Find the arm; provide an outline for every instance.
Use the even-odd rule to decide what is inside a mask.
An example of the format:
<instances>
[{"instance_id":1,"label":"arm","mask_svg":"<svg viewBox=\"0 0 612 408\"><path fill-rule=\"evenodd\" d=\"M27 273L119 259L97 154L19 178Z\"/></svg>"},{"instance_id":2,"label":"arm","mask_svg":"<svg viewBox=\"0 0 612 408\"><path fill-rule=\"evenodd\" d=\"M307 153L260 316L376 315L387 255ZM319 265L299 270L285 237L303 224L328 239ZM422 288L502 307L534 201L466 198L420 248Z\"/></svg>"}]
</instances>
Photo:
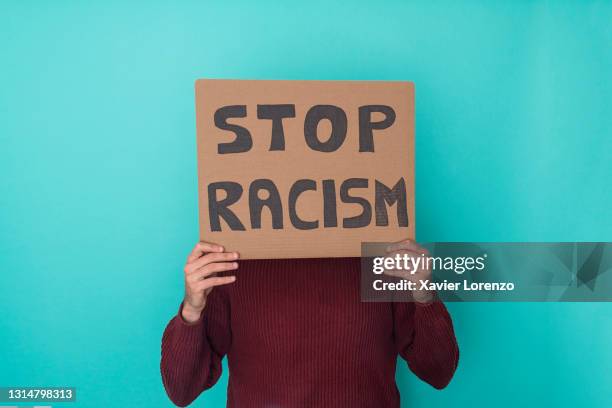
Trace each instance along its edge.
<instances>
[{"instance_id":1,"label":"arm","mask_svg":"<svg viewBox=\"0 0 612 408\"><path fill-rule=\"evenodd\" d=\"M459 356L459 352L453 328L452 321L444 304L439 299L427 304L415 303L393 303L394 319L394 333L397 350L401 357L406 360L410 369L421 379L439 390L446 387L452 378L457 367Z\"/></svg>"},{"instance_id":2,"label":"arm","mask_svg":"<svg viewBox=\"0 0 612 408\"><path fill-rule=\"evenodd\" d=\"M218 380L221 374L221 362L231 343L231 337L229 327L229 310L220 290L216 290L208 297L208 305L197 322L190 323L185 321L182 316L183 304L179 307L179 312L168 324L162 337L161 356L161 362L160 366L163 383L169 397L177 406L187 406L199 396L201 392L213 386Z\"/></svg>"},{"instance_id":3,"label":"arm","mask_svg":"<svg viewBox=\"0 0 612 408\"><path fill-rule=\"evenodd\" d=\"M458 363L459 353L451 319L446 308L442 302L436 299L435 293L422 289L416 289L411 292L412 302L393 303L394 325L394 336L397 350L401 357L406 360L410 368L417 376L437 389L445 388L452 378ZM392 256L399 254L414 257L429 255L426 249L422 248L415 241L407 240L392 245L387 248L387 253ZM425 265L421 265L414 270L385 271L388 275L396 276L416 283L418 288L420 281L427 281L431 279L431 271Z\"/></svg>"},{"instance_id":4,"label":"arm","mask_svg":"<svg viewBox=\"0 0 612 408\"><path fill-rule=\"evenodd\" d=\"M221 360L227 352L231 343L230 317L228 295L222 288L217 288L213 291L213 287L230 283L236 279L232 276L218 276L217 274L237 268L236 262L225 262L237 259L237 253L223 253L223 248L201 243L196 246L188 259L185 269L185 298L180 307L177 315L169 322L162 337L160 369L164 386L170 399L178 406L187 406L203 391L213 386L221 376ZM205 251L213 251L205 255Z\"/></svg>"}]
</instances>

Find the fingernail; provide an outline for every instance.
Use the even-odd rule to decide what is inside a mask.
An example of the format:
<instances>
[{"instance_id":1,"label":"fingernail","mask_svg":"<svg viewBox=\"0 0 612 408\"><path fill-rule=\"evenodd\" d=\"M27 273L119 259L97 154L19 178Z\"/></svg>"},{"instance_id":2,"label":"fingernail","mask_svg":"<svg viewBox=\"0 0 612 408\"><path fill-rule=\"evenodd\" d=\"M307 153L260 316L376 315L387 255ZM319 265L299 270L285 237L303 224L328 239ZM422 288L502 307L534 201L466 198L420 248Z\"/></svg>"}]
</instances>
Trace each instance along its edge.
<instances>
[{"instance_id":1,"label":"fingernail","mask_svg":"<svg viewBox=\"0 0 612 408\"><path fill-rule=\"evenodd\" d=\"M234 262L233 265L234 268L237 268L238 267L238 263Z\"/></svg>"}]
</instances>

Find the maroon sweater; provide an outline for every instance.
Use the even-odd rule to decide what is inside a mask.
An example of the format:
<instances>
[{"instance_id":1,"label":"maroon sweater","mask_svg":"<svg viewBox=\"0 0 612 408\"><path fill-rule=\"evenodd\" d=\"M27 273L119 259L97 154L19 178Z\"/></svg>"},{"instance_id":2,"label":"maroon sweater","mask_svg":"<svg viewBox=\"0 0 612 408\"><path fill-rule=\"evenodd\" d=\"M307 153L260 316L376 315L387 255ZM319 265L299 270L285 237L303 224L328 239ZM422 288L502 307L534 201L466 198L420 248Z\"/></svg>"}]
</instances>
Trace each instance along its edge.
<instances>
[{"instance_id":1,"label":"maroon sweater","mask_svg":"<svg viewBox=\"0 0 612 408\"><path fill-rule=\"evenodd\" d=\"M227 354L229 371L227 407L398 407L400 399L395 380L397 356L401 356L416 375L436 388L444 388L452 378L458 362L458 350L450 317L444 305L438 301L425 305L410 303L366 303L360 301L360 262L358 258L336 259L276 260L240 261L235 283L213 289L200 320L193 324L186 323L178 314L169 323L162 338L161 371L164 385L171 400L179 406L187 406L203 391L213 386L221 376L222 360Z\"/></svg>"}]
</instances>

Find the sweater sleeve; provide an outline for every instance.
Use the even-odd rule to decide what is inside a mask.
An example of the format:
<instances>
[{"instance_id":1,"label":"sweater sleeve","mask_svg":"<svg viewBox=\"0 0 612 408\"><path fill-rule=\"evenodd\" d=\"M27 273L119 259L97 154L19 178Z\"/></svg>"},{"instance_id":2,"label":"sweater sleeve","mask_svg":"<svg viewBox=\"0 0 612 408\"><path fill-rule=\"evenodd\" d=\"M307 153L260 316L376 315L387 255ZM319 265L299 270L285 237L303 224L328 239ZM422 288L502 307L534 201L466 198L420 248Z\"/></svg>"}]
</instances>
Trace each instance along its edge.
<instances>
[{"instance_id":1,"label":"sweater sleeve","mask_svg":"<svg viewBox=\"0 0 612 408\"><path fill-rule=\"evenodd\" d=\"M171 319L166 328L162 337L160 366L163 383L169 398L177 405L183 407L188 405L192 402L205 390L213 386L220 377L222 368L221 362L230 347L231 340L229 304L220 288L215 288L210 294L207 300L207 304L199 320L193 323L188 323L183 320L181 313L183 305L179 306L179 313Z\"/></svg>"},{"instance_id":2,"label":"sweater sleeve","mask_svg":"<svg viewBox=\"0 0 612 408\"><path fill-rule=\"evenodd\" d=\"M459 356L459 352L450 315L442 301L436 300L428 304L422 304L410 302L393 303L394 313L394 328L395 342L400 356L407 361L409 368L421 379L437 389L441 389L447 386L451 380L457 367Z\"/></svg>"}]
</instances>

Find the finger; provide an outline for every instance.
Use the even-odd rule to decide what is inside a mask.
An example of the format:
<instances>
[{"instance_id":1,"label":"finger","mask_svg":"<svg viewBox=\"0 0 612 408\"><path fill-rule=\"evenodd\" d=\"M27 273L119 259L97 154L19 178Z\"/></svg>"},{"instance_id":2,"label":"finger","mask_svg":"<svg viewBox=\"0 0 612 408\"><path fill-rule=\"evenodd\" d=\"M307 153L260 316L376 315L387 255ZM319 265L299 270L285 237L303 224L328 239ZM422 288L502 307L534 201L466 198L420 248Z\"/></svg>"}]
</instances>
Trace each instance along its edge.
<instances>
[{"instance_id":1,"label":"finger","mask_svg":"<svg viewBox=\"0 0 612 408\"><path fill-rule=\"evenodd\" d=\"M235 270L238 268L238 264L235 262L225 262L223 263L215 263L207 265L194 272L189 275L189 280L196 281L201 280L209 276L217 273L226 271Z\"/></svg>"},{"instance_id":2,"label":"finger","mask_svg":"<svg viewBox=\"0 0 612 408\"><path fill-rule=\"evenodd\" d=\"M237 252L222 252L220 253L209 253L201 257L187 265L186 269L188 273L192 272L206 265L218 262L235 261L239 256Z\"/></svg>"},{"instance_id":3,"label":"finger","mask_svg":"<svg viewBox=\"0 0 612 408\"><path fill-rule=\"evenodd\" d=\"M429 262L426 257L428 256L427 251L416 252L409 250L401 250L387 254L387 258L394 259L393 268L385 268L384 273L388 270L393 271L398 270L404 273L407 272L414 274L421 270L429 269Z\"/></svg>"},{"instance_id":4,"label":"finger","mask_svg":"<svg viewBox=\"0 0 612 408\"><path fill-rule=\"evenodd\" d=\"M406 276L407 271L394 269L385 269L383 272L384 276L385 275L396 277L403 278Z\"/></svg>"},{"instance_id":5,"label":"finger","mask_svg":"<svg viewBox=\"0 0 612 408\"><path fill-rule=\"evenodd\" d=\"M397 251L403 249L416 250L420 249L418 245L415 241L408 239L397 242L389 244L386 249L387 252L392 252Z\"/></svg>"},{"instance_id":6,"label":"finger","mask_svg":"<svg viewBox=\"0 0 612 408\"><path fill-rule=\"evenodd\" d=\"M428 254L427 250L419 245L413 240L406 240L391 244L386 248L386 253L394 252L402 250L412 251L421 254Z\"/></svg>"},{"instance_id":7,"label":"finger","mask_svg":"<svg viewBox=\"0 0 612 408\"><path fill-rule=\"evenodd\" d=\"M412 258L419 258L423 255L427 256L427 254L422 252L417 252L410 250L398 250L398 251L387 253L386 258L396 259L395 258L399 255L401 261L406 255L408 259Z\"/></svg>"},{"instance_id":8,"label":"finger","mask_svg":"<svg viewBox=\"0 0 612 408\"><path fill-rule=\"evenodd\" d=\"M222 252L225 250L222 246L210 243L204 242L198 242L193 249L188 257L188 262L192 262L200 257L205 253L212 252Z\"/></svg>"},{"instance_id":9,"label":"finger","mask_svg":"<svg viewBox=\"0 0 612 408\"><path fill-rule=\"evenodd\" d=\"M224 285L232 283L236 280L236 276L228 276L226 277L214 277L203 280L198 286L198 290L202 291L216 286Z\"/></svg>"}]
</instances>

